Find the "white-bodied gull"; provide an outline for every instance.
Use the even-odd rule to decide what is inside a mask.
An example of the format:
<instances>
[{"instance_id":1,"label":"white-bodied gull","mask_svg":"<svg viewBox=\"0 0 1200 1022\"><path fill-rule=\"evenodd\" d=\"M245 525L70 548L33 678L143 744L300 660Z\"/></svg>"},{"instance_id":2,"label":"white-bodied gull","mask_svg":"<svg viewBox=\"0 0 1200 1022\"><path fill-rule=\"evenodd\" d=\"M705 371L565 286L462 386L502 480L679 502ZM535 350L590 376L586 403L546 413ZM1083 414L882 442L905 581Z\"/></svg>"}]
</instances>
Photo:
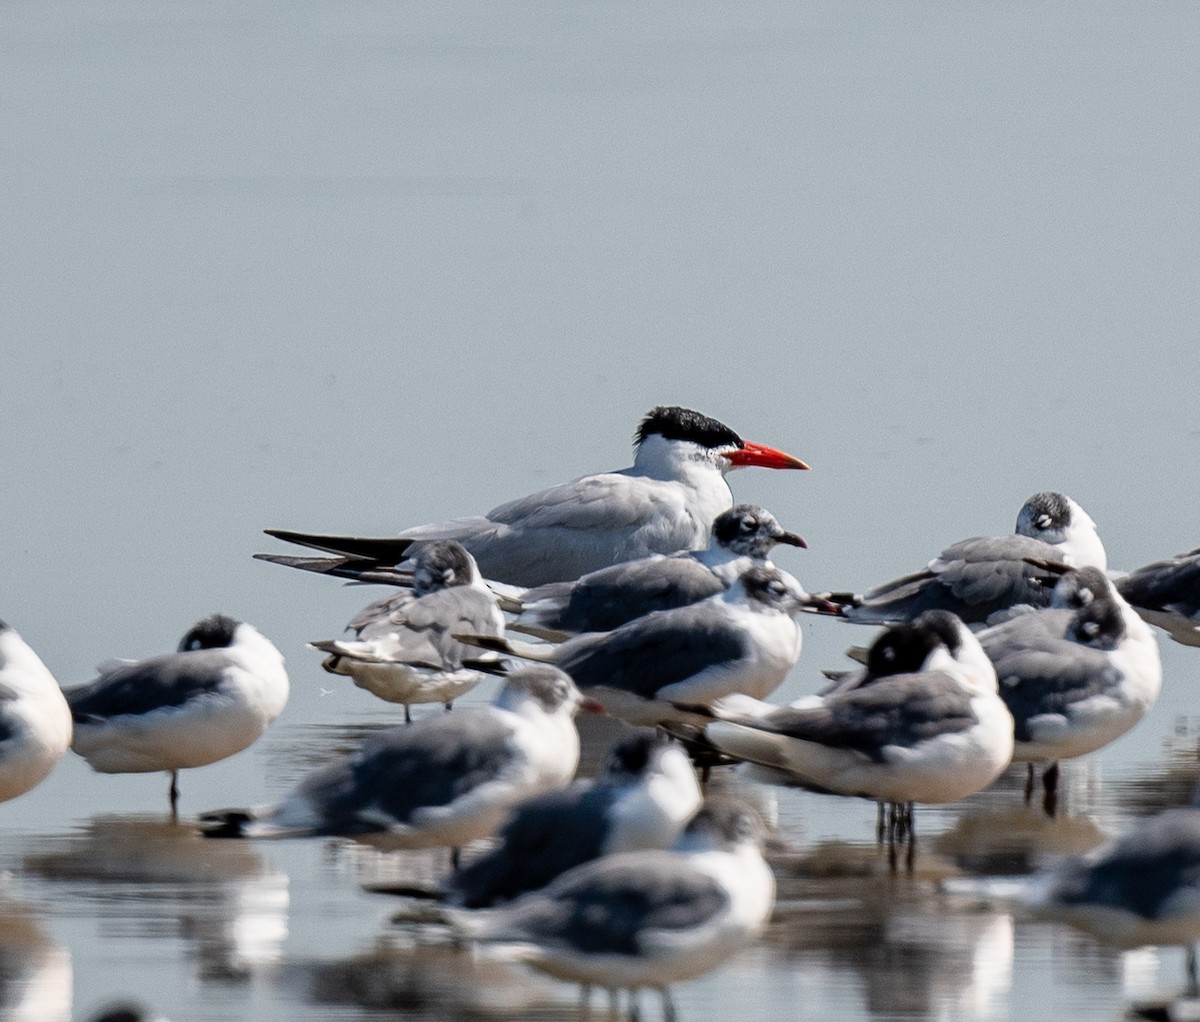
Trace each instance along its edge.
<instances>
[{"instance_id":1,"label":"white-bodied gull","mask_svg":"<svg viewBox=\"0 0 1200 1022\"><path fill-rule=\"evenodd\" d=\"M991 623L1018 605L1048 606L1055 583L1065 567L1089 566L1106 569L1106 555L1093 521L1074 500L1058 492L1046 491L1031 496L1020 510L1014 535L966 539L947 548L924 569L872 588L864 594L829 594L832 601L844 604L842 614L852 622L870 624L895 624L911 620L927 610L949 610L969 625Z\"/></svg>"},{"instance_id":2,"label":"white-bodied gull","mask_svg":"<svg viewBox=\"0 0 1200 1022\"><path fill-rule=\"evenodd\" d=\"M1056 813L1059 761L1092 753L1115 740L1139 722L1160 693L1162 670L1158 647L1150 627L1127 605L1100 570L1086 567L1066 574L1055 589L1054 607L1020 614L978 633L978 639L996 668L1001 696L1014 718L1016 743L1012 760L1030 764L1025 801L1032 797L1034 764L1043 764L1044 809L1051 817Z\"/></svg>"},{"instance_id":3,"label":"white-bodied gull","mask_svg":"<svg viewBox=\"0 0 1200 1022\"><path fill-rule=\"evenodd\" d=\"M0 802L12 799L31 789L47 776L68 747L72 732L71 714L57 682L41 660L13 628L0 621Z\"/></svg>"},{"instance_id":4,"label":"white-bodied gull","mask_svg":"<svg viewBox=\"0 0 1200 1022\"><path fill-rule=\"evenodd\" d=\"M404 704L405 720L409 721L411 703L442 702L449 708L452 701L476 686L483 676L476 668L497 657L464 645L453 636L463 633L503 636L504 619L491 592L484 585L470 555L456 540L425 543L418 552L413 589L365 607L347 626L358 632L358 640L326 640L310 643L311 647L328 654L322 665L328 672L351 677L356 685L385 700Z\"/></svg>"},{"instance_id":5,"label":"white-bodied gull","mask_svg":"<svg viewBox=\"0 0 1200 1022\"><path fill-rule=\"evenodd\" d=\"M458 539L473 554L484 578L523 587L573 580L593 570L656 553L667 554L704 546L713 519L734 504L724 474L744 465L780 469L806 469L804 462L775 449L747 441L719 421L688 409L673 406L654 408L637 428L634 465L622 470L583 477L499 506L484 516L416 527L386 539L323 535L271 529L266 533L281 539L322 550L391 565L410 555L413 543L442 539Z\"/></svg>"},{"instance_id":6,"label":"white-bodied gull","mask_svg":"<svg viewBox=\"0 0 1200 1022\"><path fill-rule=\"evenodd\" d=\"M546 665L530 665L511 672L493 705L463 707L453 713L427 717L374 734L355 752L311 774L277 804L253 810L225 810L202 815L209 836L281 838L329 835L354 836L383 848L460 847L470 841L492 835L517 801L540 792L564 786L572 779L579 759L579 737L573 719L582 699L566 674Z\"/></svg>"},{"instance_id":7,"label":"white-bodied gull","mask_svg":"<svg viewBox=\"0 0 1200 1022\"><path fill-rule=\"evenodd\" d=\"M585 1008L591 986L630 991L632 1001L644 987L661 991L665 1020L677 1017L667 987L713 970L756 939L765 928L774 904L775 880L760 851L761 824L743 809L727 806L702 808L672 850L631 852L601 858L568 871L544 889L530 893L504 906L476 911L451 910L454 925L467 938L497 946L497 950L556 978L582 985Z\"/></svg>"},{"instance_id":8,"label":"white-bodied gull","mask_svg":"<svg viewBox=\"0 0 1200 1022\"><path fill-rule=\"evenodd\" d=\"M290 687L280 651L253 626L215 613L192 626L175 652L138 661L114 661L100 666L99 679L64 692L74 720L74 736L70 747L100 773L170 772L171 778L169 793L172 815L177 811L179 770L211 764L241 751L256 741L285 707Z\"/></svg>"},{"instance_id":9,"label":"white-bodied gull","mask_svg":"<svg viewBox=\"0 0 1200 1022\"><path fill-rule=\"evenodd\" d=\"M961 622L948 612L932 611L912 623L889 628L872 645L866 674L856 686L801 699L783 708L738 697L718 702L712 710L719 719L706 727L704 736L723 753L769 769L756 775L770 781L827 793L868 798L900 809L901 835L891 834L890 846L907 831L910 869L914 852L911 825L911 804L955 802L988 787L1010 762L1013 746L1013 719L998 695L996 674L977 640Z\"/></svg>"},{"instance_id":10,"label":"white-bodied gull","mask_svg":"<svg viewBox=\"0 0 1200 1022\"><path fill-rule=\"evenodd\" d=\"M727 591L687 607L654 612L607 633L581 635L556 646L470 637L482 647L520 657L554 663L567 672L581 689L614 716L636 725L652 725L669 721L696 722L696 715L680 707L703 707L724 696L739 692L760 700L776 690L799 657L802 635L795 618L808 598L773 567L750 567Z\"/></svg>"},{"instance_id":11,"label":"white-bodied gull","mask_svg":"<svg viewBox=\"0 0 1200 1022\"><path fill-rule=\"evenodd\" d=\"M640 730L616 743L596 781L578 781L566 789L542 794L517 804L497 835L497 845L453 874L444 885L448 903L468 908L490 907L543 887L565 871L604 855L670 847L703 801L691 764L683 750L652 731Z\"/></svg>"}]
</instances>

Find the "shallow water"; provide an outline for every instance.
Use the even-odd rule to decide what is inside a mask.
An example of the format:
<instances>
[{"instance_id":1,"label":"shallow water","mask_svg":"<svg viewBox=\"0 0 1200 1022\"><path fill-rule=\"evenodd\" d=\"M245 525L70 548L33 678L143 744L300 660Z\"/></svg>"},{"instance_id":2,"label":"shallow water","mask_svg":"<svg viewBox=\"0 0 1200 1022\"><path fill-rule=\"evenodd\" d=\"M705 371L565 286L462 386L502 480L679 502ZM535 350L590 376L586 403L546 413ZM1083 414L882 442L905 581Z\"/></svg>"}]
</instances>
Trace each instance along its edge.
<instances>
[{"instance_id":1,"label":"shallow water","mask_svg":"<svg viewBox=\"0 0 1200 1022\"><path fill-rule=\"evenodd\" d=\"M553 5L164 3L153 5L12 3L0 10L0 261L9 299L0 304L4 617L67 685L87 681L96 662L169 650L193 621L217 609L252 621L286 653L294 690L285 714L254 750L182 777L182 824L167 823L165 777L101 777L70 756L38 790L0 808L0 1004L7 1019L82 1018L112 996L129 996L185 1020L574 1017L575 991L452 949L438 929L391 922L399 903L362 887L400 876L433 882L439 856L387 856L344 842L229 844L199 841L187 823L203 810L268 801L327 756L398 715L324 673L306 640L331 636L373 593L251 561L265 526L374 532L482 509L581 472L624 464L636 420L655 403L687 403L814 464L813 473L736 473L735 495L764 504L810 543L778 558L813 590L859 588L911 569L962 536L1009 531L1022 500L1044 487L1068 491L1097 519L1114 567L1132 567L1200 543L1195 406L1200 143L1191 127L1200 94L1200 17L1191 5L774 3ZM1121 1018L1131 1003L1183 985L1180 951L1114 952L1057 925L940 893L939 881L957 873L1017 874L1126 830L1144 813L1186 800L1199 773L1198 651L1163 643L1165 692L1141 726L1101 754L1066 767L1061 819L1022 810L1019 772L967 804L919 811L917 873L893 878L874 842L874 807L815 795L744 789L775 821L780 910L763 942L676 994L683 1019ZM781 700L810 691L863 631L814 619ZM592 767L612 735L589 730L585 751Z\"/></svg>"}]
</instances>

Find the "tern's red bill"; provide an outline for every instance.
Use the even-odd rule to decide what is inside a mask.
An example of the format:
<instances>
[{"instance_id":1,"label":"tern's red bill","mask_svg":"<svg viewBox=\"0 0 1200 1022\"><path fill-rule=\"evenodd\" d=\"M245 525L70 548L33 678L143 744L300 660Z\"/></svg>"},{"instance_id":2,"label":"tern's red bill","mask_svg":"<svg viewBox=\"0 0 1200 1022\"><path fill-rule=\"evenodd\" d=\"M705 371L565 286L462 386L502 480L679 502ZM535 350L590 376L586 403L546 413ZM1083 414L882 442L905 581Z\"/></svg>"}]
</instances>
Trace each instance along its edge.
<instances>
[{"instance_id":1,"label":"tern's red bill","mask_svg":"<svg viewBox=\"0 0 1200 1022\"><path fill-rule=\"evenodd\" d=\"M754 466L775 469L794 469L807 470L811 467L801 460L774 448L748 441L744 441L742 448L733 451L726 456L730 463L735 467Z\"/></svg>"}]
</instances>

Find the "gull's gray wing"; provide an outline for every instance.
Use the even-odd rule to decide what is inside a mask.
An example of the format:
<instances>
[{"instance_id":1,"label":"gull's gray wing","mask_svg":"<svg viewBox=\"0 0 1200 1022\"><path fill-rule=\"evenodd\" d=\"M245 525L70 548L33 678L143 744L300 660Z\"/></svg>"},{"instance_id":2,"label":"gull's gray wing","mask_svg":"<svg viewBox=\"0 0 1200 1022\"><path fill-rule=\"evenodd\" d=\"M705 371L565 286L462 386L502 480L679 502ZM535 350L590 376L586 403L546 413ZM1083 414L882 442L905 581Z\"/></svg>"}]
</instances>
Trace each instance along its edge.
<instances>
[{"instance_id":1,"label":"gull's gray wing","mask_svg":"<svg viewBox=\"0 0 1200 1022\"><path fill-rule=\"evenodd\" d=\"M977 723L970 697L954 679L940 672L924 672L920 674L900 674L878 679L867 685L830 695L818 705L780 708L755 721L743 722L763 730L809 742L856 751L879 763L886 759L885 751L888 746L911 746L925 740L968 730Z\"/></svg>"},{"instance_id":2,"label":"gull's gray wing","mask_svg":"<svg viewBox=\"0 0 1200 1022\"><path fill-rule=\"evenodd\" d=\"M1118 579L1114 584L1120 594L1136 608L1169 612L1193 619L1200 614L1200 548L1187 553L1141 567Z\"/></svg>"},{"instance_id":3,"label":"gull's gray wing","mask_svg":"<svg viewBox=\"0 0 1200 1022\"><path fill-rule=\"evenodd\" d=\"M478 649L455 640L454 635L497 635L500 630L493 608L491 596L463 585L441 590L402 604L390 614L363 628L360 638L371 643L373 657L383 661L456 669L461 666L464 659L478 657Z\"/></svg>"},{"instance_id":4,"label":"gull's gray wing","mask_svg":"<svg viewBox=\"0 0 1200 1022\"><path fill-rule=\"evenodd\" d=\"M195 697L219 691L231 662L224 651L210 649L168 654L129 664L121 664L103 672L101 677L86 685L63 690L75 722L101 720L124 715L142 715L156 710L180 706Z\"/></svg>"},{"instance_id":5,"label":"gull's gray wing","mask_svg":"<svg viewBox=\"0 0 1200 1022\"><path fill-rule=\"evenodd\" d=\"M710 668L744 659L747 654L745 637L715 605L707 603L670 611L655 612L605 635L581 637L564 643L556 663L583 689L602 687L625 690L652 700L661 688L689 679Z\"/></svg>"},{"instance_id":6,"label":"gull's gray wing","mask_svg":"<svg viewBox=\"0 0 1200 1022\"><path fill-rule=\"evenodd\" d=\"M289 797L305 800L322 820L314 833L347 835L387 830L387 819L404 825L422 808L444 806L500 774L513 760L512 732L505 722L487 708L468 707L451 714L421 720L420 726L404 725L375 734L355 753L310 775Z\"/></svg>"},{"instance_id":7,"label":"gull's gray wing","mask_svg":"<svg viewBox=\"0 0 1200 1022\"><path fill-rule=\"evenodd\" d=\"M536 796L518 805L498 833L496 846L455 873L446 884L451 902L467 908L482 908L509 901L528 891L540 889L571 868L597 858L602 854L607 833L607 813L617 793L611 786L576 784L569 788Z\"/></svg>"},{"instance_id":8,"label":"gull's gray wing","mask_svg":"<svg viewBox=\"0 0 1200 1022\"><path fill-rule=\"evenodd\" d=\"M608 632L651 612L689 606L725 590L725 584L707 567L691 557L651 557L623 563L588 574L572 585L552 585L532 590L525 595L524 602L537 624L565 633Z\"/></svg>"},{"instance_id":9,"label":"gull's gray wing","mask_svg":"<svg viewBox=\"0 0 1200 1022\"><path fill-rule=\"evenodd\" d=\"M544 890L514 902L506 911L502 939L527 939L543 946L594 954L636 955L643 950L647 932L682 931L700 927L726 910L730 898L715 879L688 866L685 859L667 852L642 852L608 856L570 871Z\"/></svg>"},{"instance_id":10,"label":"gull's gray wing","mask_svg":"<svg viewBox=\"0 0 1200 1022\"><path fill-rule=\"evenodd\" d=\"M1029 537L1015 536L970 538L948 548L925 569L866 591L858 605L844 608L845 617L855 622L882 624L908 622L928 610L950 610L968 624L985 623L992 615L1019 605L1048 606L1054 586L1062 573L1060 554L1055 547Z\"/></svg>"},{"instance_id":11,"label":"gull's gray wing","mask_svg":"<svg viewBox=\"0 0 1200 1022\"><path fill-rule=\"evenodd\" d=\"M1121 681L1122 675L1103 652L1053 633L1058 622L1063 621L1063 631L1074 615L1071 611L1062 610L1023 616L981 633L980 641L996 669L1000 694L1014 719L1016 740L1023 743L1034 740L1029 724L1034 718L1048 714L1068 714L1072 705L1112 689Z\"/></svg>"}]
</instances>

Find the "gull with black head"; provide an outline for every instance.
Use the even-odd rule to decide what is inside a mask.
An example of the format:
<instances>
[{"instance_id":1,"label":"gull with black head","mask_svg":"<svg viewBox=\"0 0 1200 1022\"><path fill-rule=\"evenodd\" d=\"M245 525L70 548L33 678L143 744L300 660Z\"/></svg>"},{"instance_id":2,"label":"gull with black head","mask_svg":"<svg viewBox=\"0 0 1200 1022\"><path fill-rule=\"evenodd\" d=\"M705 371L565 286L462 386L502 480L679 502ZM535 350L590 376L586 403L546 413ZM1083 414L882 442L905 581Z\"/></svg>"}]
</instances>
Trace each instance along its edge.
<instances>
[{"instance_id":1,"label":"gull with black head","mask_svg":"<svg viewBox=\"0 0 1200 1022\"><path fill-rule=\"evenodd\" d=\"M64 692L74 721L74 736L70 747L100 773L170 772L169 796L173 817L177 812L179 770L212 764L245 749L259 738L284 708L290 691L283 658L277 648L250 624L215 613L194 625L182 639L176 652L137 661L113 661L99 666L100 677L90 683Z\"/></svg>"},{"instance_id":2,"label":"gull with black head","mask_svg":"<svg viewBox=\"0 0 1200 1022\"><path fill-rule=\"evenodd\" d=\"M866 672L853 687L842 687L826 695L809 696L782 707L737 697L718 701L712 709L717 720L705 727L705 737L723 753L768 769L753 772L759 779L825 793L869 798L900 810L892 815L901 832L890 831L889 848L895 865L895 838L907 836L909 869L915 854L912 825L912 804L955 802L987 787L1008 766L1013 748L1013 719L998 695L996 673L973 634L951 613L935 611L883 632L870 649Z\"/></svg>"}]
</instances>

